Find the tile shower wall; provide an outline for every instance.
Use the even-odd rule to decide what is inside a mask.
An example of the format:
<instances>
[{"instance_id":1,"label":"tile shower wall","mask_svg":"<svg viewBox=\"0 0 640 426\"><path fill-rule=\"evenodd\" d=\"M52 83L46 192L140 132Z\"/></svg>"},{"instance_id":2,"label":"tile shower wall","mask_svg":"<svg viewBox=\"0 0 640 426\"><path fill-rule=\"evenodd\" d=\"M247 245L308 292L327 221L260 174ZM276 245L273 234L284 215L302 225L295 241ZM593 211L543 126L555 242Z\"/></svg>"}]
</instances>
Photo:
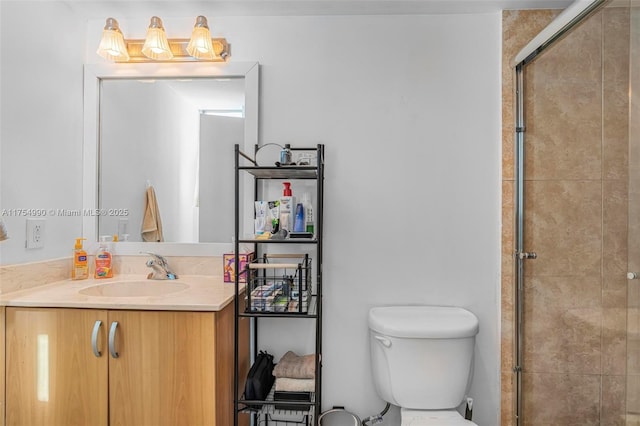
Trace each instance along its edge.
<instances>
[{"instance_id":1,"label":"tile shower wall","mask_svg":"<svg viewBox=\"0 0 640 426\"><path fill-rule=\"evenodd\" d=\"M627 411L627 425L640 426L640 288L638 281L631 281L628 288L627 367L627 393L626 397ZM640 224L640 121L636 119L630 120L629 135L630 148L629 153L629 214L628 271L640 271ZM630 65L630 117L640 117L640 65L638 59L640 55L640 8L634 7L631 11L631 20L630 55L632 59Z\"/></svg>"},{"instance_id":2,"label":"tile shower wall","mask_svg":"<svg viewBox=\"0 0 640 426\"><path fill-rule=\"evenodd\" d=\"M525 84L526 163L525 168L525 250L537 252L538 259L525 264L523 411L524 425L623 425L625 415L626 331L627 196L629 11L625 8L607 8L583 23L526 69ZM502 376L502 425L513 424L513 199L513 68L510 62L520 48L553 18L554 11L509 11L503 13L503 151Z\"/></svg>"}]
</instances>

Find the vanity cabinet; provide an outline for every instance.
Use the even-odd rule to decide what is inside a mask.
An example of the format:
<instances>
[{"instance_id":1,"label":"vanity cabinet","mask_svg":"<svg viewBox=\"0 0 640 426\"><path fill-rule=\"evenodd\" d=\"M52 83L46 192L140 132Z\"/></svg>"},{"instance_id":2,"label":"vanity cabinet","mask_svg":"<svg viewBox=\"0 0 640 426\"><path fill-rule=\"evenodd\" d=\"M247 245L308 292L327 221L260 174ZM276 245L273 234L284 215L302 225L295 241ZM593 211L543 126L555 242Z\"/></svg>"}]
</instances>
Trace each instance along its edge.
<instances>
[{"instance_id":1,"label":"vanity cabinet","mask_svg":"<svg viewBox=\"0 0 640 426\"><path fill-rule=\"evenodd\" d=\"M0 426L4 426L5 424L5 356L5 307L1 305L0 310Z\"/></svg>"},{"instance_id":2,"label":"vanity cabinet","mask_svg":"<svg viewBox=\"0 0 640 426\"><path fill-rule=\"evenodd\" d=\"M218 312L147 311L6 307L6 314L6 425L67 425L172 426L180 424L227 426L233 421L233 376L234 320L233 303Z\"/></svg>"}]
</instances>

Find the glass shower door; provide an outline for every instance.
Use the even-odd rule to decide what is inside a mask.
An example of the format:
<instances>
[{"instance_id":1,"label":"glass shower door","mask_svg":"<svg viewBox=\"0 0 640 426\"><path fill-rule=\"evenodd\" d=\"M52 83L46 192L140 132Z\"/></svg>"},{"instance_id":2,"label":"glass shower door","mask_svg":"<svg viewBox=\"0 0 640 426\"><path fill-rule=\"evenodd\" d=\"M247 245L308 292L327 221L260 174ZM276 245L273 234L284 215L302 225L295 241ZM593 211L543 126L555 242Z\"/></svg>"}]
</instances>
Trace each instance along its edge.
<instances>
[{"instance_id":1,"label":"glass shower door","mask_svg":"<svg viewBox=\"0 0 640 426\"><path fill-rule=\"evenodd\" d=\"M523 282L521 392L521 425L536 426L561 425L624 425L626 416L625 385L629 373L627 355L627 306L630 300L640 301L640 297L628 297L627 267L628 251L637 238L628 237L632 214L629 204L629 50L629 2L609 4L584 20L524 68L524 186L523 253L536 252L537 258L524 261Z\"/></svg>"}]
</instances>

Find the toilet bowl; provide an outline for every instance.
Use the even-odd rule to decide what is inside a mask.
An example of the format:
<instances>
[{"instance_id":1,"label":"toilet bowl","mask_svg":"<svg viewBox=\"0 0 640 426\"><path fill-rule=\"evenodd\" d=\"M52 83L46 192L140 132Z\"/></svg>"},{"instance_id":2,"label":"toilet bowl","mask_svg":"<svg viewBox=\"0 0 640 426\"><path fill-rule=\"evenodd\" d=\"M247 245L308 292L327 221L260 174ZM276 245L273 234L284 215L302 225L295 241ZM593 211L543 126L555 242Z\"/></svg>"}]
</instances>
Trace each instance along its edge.
<instances>
[{"instance_id":1,"label":"toilet bowl","mask_svg":"<svg viewBox=\"0 0 640 426\"><path fill-rule=\"evenodd\" d=\"M390 306L372 308L369 313L369 330L372 373L377 394L384 400L401 408L402 426L434 426L475 425L470 421L465 419L457 410L465 398L471 380L475 340L479 327L478 318L472 313L460 307L426 306Z\"/></svg>"}]
</instances>

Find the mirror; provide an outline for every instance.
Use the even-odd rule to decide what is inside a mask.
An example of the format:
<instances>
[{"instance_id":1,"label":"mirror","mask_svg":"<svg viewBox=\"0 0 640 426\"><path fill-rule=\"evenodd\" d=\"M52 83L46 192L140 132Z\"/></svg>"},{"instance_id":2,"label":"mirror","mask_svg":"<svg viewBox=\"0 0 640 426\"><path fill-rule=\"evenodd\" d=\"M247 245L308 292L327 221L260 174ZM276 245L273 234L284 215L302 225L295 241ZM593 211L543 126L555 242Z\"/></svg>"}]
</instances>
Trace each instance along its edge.
<instances>
[{"instance_id":1,"label":"mirror","mask_svg":"<svg viewBox=\"0 0 640 426\"><path fill-rule=\"evenodd\" d=\"M98 235L118 235L120 241L145 241L161 239L167 242L230 242L234 227L233 216L228 208L234 204L233 185L229 185L233 172L233 145L243 141L244 103L244 78L216 78L184 79L102 79L100 89L98 172L98 210L107 214L98 216ZM155 194L158 219L162 232L142 233L145 216L147 188L152 188Z\"/></svg>"},{"instance_id":2,"label":"mirror","mask_svg":"<svg viewBox=\"0 0 640 426\"><path fill-rule=\"evenodd\" d=\"M181 255L214 255L229 251L234 228L233 205L233 145L238 142L243 150L251 152L257 142L258 112L258 64L214 64L208 63L162 64L139 64L85 65L85 93L84 212L95 211L96 215L84 215L83 234L89 243L97 241L99 235L119 235L118 252L123 254L157 250L166 255L176 252ZM162 226L163 242L143 242L141 232L145 211L149 211L147 200L148 186L154 190Z\"/></svg>"}]
</instances>

